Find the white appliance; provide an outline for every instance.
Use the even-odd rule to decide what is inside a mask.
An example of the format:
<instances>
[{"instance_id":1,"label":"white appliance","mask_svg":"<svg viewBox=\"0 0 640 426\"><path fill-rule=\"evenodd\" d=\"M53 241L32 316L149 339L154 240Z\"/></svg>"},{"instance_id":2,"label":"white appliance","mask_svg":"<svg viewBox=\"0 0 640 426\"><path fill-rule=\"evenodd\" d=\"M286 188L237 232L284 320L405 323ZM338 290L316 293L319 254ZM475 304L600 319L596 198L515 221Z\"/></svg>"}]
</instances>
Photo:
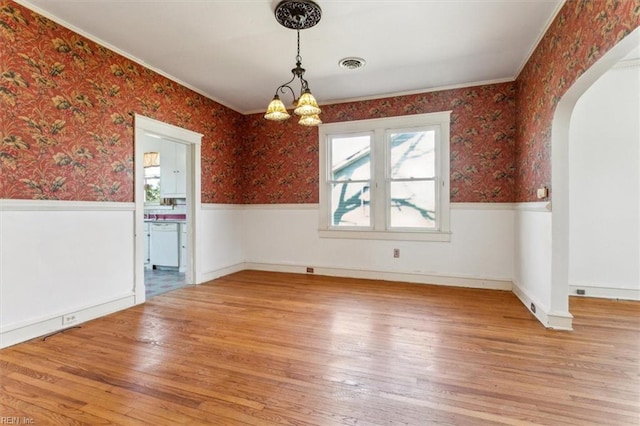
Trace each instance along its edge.
<instances>
[{"instance_id":1,"label":"white appliance","mask_svg":"<svg viewBox=\"0 0 640 426\"><path fill-rule=\"evenodd\" d=\"M150 264L156 266L162 266L179 267L179 236L178 231L179 227L178 223L161 223L155 222L150 224L150 231L151 235L150 242Z\"/></svg>"}]
</instances>

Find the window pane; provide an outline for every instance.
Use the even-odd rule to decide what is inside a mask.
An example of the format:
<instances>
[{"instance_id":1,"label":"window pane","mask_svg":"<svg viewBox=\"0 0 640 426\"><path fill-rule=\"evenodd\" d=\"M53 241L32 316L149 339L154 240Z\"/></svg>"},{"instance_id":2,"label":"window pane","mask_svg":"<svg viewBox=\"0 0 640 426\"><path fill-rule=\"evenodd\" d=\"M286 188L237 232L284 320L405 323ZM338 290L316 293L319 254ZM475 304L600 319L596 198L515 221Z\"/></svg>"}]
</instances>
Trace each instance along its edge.
<instances>
[{"instance_id":1,"label":"window pane","mask_svg":"<svg viewBox=\"0 0 640 426\"><path fill-rule=\"evenodd\" d=\"M371 135L359 135L361 136L339 137L330 138L331 154L331 173L330 180L369 180L371 176L370 174L371 152Z\"/></svg>"},{"instance_id":2,"label":"window pane","mask_svg":"<svg viewBox=\"0 0 640 426\"><path fill-rule=\"evenodd\" d=\"M371 223L370 220L370 183L338 183L331 185L331 220L332 226L359 227L369 227Z\"/></svg>"},{"instance_id":3,"label":"window pane","mask_svg":"<svg viewBox=\"0 0 640 426\"><path fill-rule=\"evenodd\" d=\"M435 176L435 130L429 130L427 131L403 132L394 132L390 134L390 156L391 160L390 165L392 179L411 178L431 178Z\"/></svg>"},{"instance_id":4,"label":"window pane","mask_svg":"<svg viewBox=\"0 0 640 426\"><path fill-rule=\"evenodd\" d=\"M390 226L395 227L418 228L435 228L435 181L405 181L403 182L391 182L390 205Z\"/></svg>"},{"instance_id":5,"label":"window pane","mask_svg":"<svg viewBox=\"0 0 640 426\"><path fill-rule=\"evenodd\" d=\"M149 166L151 167L146 167L144 168L144 172L145 178L149 178L158 177L160 176L160 167L158 166Z\"/></svg>"},{"instance_id":6,"label":"window pane","mask_svg":"<svg viewBox=\"0 0 640 426\"><path fill-rule=\"evenodd\" d=\"M160 178L145 178L145 202L156 202L160 201L160 186L159 188Z\"/></svg>"}]
</instances>

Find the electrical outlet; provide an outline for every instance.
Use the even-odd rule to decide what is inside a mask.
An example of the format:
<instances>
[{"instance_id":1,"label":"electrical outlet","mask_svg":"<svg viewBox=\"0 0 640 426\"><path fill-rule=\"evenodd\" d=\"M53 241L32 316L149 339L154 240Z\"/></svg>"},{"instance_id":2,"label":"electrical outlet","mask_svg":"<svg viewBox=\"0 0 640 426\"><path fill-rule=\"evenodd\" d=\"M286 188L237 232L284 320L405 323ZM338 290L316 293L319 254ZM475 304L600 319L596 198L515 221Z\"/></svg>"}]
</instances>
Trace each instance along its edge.
<instances>
[{"instance_id":1,"label":"electrical outlet","mask_svg":"<svg viewBox=\"0 0 640 426\"><path fill-rule=\"evenodd\" d=\"M393 257L395 258L399 258L400 256L400 250L396 248L394 249L393 250Z\"/></svg>"},{"instance_id":2,"label":"electrical outlet","mask_svg":"<svg viewBox=\"0 0 640 426\"><path fill-rule=\"evenodd\" d=\"M307 267L306 270L307 273L314 273L314 268L312 267Z\"/></svg>"},{"instance_id":3,"label":"electrical outlet","mask_svg":"<svg viewBox=\"0 0 640 426\"><path fill-rule=\"evenodd\" d=\"M586 293L585 289L577 289L576 292L577 295L586 295Z\"/></svg>"},{"instance_id":4,"label":"electrical outlet","mask_svg":"<svg viewBox=\"0 0 640 426\"><path fill-rule=\"evenodd\" d=\"M77 323L79 319L77 314L75 313L71 314L68 314L63 316L62 319L62 325L69 325Z\"/></svg>"}]
</instances>

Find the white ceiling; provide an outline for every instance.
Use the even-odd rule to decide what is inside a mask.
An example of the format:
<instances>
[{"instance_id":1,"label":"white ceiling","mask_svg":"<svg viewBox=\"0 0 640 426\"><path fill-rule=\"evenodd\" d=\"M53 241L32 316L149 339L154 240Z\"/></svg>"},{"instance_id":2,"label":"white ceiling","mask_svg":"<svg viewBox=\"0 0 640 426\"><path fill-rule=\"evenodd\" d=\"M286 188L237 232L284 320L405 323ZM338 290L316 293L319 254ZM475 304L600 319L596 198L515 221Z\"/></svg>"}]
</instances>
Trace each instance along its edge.
<instances>
[{"instance_id":1,"label":"white ceiling","mask_svg":"<svg viewBox=\"0 0 640 426\"><path fill-rule=\"evenodd\" d=\"M490 82L509 81L516 77L565 0L317 0L324 13L317 27L301 31L301 54L309 86L321 104ZM278 86L290 79L296 53L296 33L279 25L272 14L279 0L19 0L18 2L241 113L264 111ZM361 70L349 71L338 67L339 60L349 56L363 57L368 63Z\"/></svg>"}]
</instances>

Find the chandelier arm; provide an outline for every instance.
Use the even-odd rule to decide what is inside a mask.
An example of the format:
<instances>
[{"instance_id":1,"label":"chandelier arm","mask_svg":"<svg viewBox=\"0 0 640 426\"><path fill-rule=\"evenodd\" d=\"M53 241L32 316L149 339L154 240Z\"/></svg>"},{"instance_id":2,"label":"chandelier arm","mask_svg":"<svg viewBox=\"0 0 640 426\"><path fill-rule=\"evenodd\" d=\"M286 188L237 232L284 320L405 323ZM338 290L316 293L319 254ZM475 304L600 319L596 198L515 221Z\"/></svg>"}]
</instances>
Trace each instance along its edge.
<instances>
[{"instance_id":1,"label":"chandelier arm","mask_svg":"<svg viewBox=\"0 0 640 426\"><path fill-rule=\"evenodd\" d=\"M289 85L295 80L296 76L295 73L292 78L287 82L279 86L276 90L276 95L279 93L285 94L285 88L289 89L292 95L294 100L296 99L295 93L293 89Z\"/></svg>"},{"instance_id":2,"label":"chandelier arm","mask_svg":"<svg viewBox=\"0 0 640 426\"><path fill-rule=\"evenodd\" d=\"M294 80L292 79L291 81L280 86L278 88L276 91L276 96L279 92L283 94L286 93L285 88L289 90L293 96L294 102L296 98L294 90L289 86L289 82L290 83Z\"/></svg>"},{"instance_id":3,"label":"chandelier arm","mask_svg":"<svg viewBox=\"0 0 640 426\"><path fill-rule=\"evenodd\" d=\"M308 90L309 90L308 83L301 75L299 78L301 82L301 94Z\"/></svg>"}]
</instances>

